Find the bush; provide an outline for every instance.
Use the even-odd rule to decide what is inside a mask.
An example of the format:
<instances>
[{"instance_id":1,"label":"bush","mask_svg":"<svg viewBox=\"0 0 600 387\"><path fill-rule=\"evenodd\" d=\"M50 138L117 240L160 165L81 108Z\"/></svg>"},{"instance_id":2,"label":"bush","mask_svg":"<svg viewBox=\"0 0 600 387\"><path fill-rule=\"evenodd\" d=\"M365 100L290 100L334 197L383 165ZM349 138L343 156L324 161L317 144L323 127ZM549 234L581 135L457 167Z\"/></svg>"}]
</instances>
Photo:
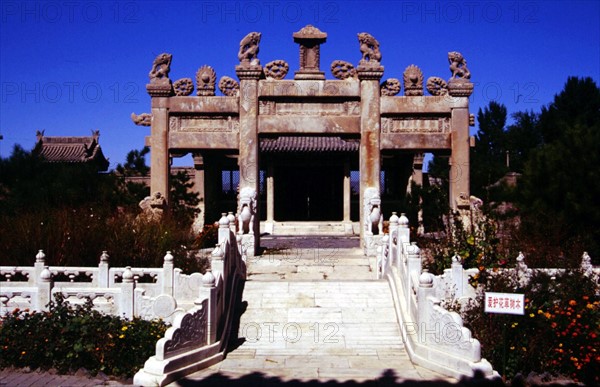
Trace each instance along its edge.
<instances>
[{"instance_id":1,"label":"bush","mask_svg":"<svg viewBox=\"0 0 600 387\"><path fill-rule=\"evenodd\" d=\"M61 373L73 372L81 368L87 369L94 375L101 371L107 374L122 377L130 377L141 368L146 360L154 354L156 341L163 336L167 328L166 324L160 320L148 321L137 318L130 320L102 314L92 309L93 305L89 299L84 305L71 306L60 293L55 295L55 302L51 302L47 312L38 313L16 310L2 318L0 326L0 368L9 367L25 367L46 369L55 368Z\"/></svg>"},{"instance_id":2,"label":"bush","mask_svg":"<svg viewBox=\"0 0 600 387\"><path fill-rule=\"evenodd\" d=\"M536 272L525 287L514 289L514 274L504 272L481 276L480 281L482 291L476 303L472 303L461 313L466 326L476 334L481 343L482 355L490 361L498 371L508 378L512 378L516 373L528 374L532 372L549 372L555 375L567 376L575 380L593 384L600 382L600 300L596 292L597 286L593 280L583 275L580 270L568 270L553 278L543 272ZM485 291L496 292L525 293L525 315L484 314L483 295Z\"/></svg>"}]
</instances>

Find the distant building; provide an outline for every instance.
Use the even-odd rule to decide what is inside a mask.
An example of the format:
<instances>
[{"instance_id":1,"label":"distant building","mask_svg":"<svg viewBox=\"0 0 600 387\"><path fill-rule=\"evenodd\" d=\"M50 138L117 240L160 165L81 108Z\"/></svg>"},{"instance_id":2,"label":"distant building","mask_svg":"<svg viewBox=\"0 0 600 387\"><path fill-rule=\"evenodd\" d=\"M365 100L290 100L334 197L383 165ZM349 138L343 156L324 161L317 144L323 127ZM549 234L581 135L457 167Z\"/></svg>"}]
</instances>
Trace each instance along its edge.
<instances>
[{"instance_id":1,"label":"distant building","mask_svg":"<svg viewBox=\"0 0 600 387\"><path fill-rule=\"evenodd\" d=\"M65 136L55 136L57 137L44 136L44 131L36 131L37 142L33 150L33 154L42 158L44 161L52 163L83 163L96 165L99 172L107 171L109 166L109 161L104 155L98 141L100 135L98 130L92 132L92 136L73 136L69 137Z\"/></svg>"}]
</instances>

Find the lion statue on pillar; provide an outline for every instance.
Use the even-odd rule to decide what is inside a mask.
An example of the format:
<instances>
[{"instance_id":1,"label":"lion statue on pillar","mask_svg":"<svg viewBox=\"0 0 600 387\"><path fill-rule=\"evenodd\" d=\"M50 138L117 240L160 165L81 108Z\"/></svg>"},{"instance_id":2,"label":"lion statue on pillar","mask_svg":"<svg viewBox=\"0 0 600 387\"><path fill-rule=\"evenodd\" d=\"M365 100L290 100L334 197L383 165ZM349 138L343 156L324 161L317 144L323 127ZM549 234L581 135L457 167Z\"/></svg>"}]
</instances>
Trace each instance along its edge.
<instances>
[{"instance_id":1,"label":"lion statue on pillar","mask_svg":"<svg viewBox=\"0 0 600 387\"><path fill-rule=\"evenodd\" d=\"M257 210L257 195L255 190L249 187L245 187L240 191L239 200L238 220L239 228L238 234L245 234L254 235L254 223Z\"/></svg>"}]
</instances>

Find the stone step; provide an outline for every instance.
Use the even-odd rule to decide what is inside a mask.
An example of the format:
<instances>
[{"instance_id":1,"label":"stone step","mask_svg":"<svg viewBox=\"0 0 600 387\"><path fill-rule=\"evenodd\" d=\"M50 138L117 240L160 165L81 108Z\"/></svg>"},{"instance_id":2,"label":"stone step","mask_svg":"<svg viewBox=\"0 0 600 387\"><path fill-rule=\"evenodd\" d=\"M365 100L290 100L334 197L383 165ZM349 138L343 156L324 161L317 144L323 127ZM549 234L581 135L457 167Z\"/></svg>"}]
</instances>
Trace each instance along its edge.
<instances>
[{"instance_id":1,"label":"stone step","mask_svg":"<svg viewBox=\"0 0 600 387\"><path fill-rule=\"evenodd\" d=\"M247 382L251 385L273 385L293 379L306 382L312 380L345 382L351 380L358 382L370 380L385 380L391 369L397 379L425 380L440 379L448 380L439 375L415 366L410 361L403 344L388 283L380 280L326 281L250 281L245 283L242 301L246 307L241 315L237 340L232 340L235 344L223 362L186 377L186 382L197 382L202 381L202 385L226 385L228 381L237 380Z\"/></svg>"},{"instance_id":2,"label":"stone step","mask_svg":"<svg viewBox=\"0 0 600 387\"><path fill-rule=\"evenodd\" d=\"M300 281L325 280L370 280L376 277L375 269L376 259L372 257L366 257L359 248L338 248L333 242L329 246L326 241L318 241L313 248L289 248L284 243L272 248L266 248L262 255L247 258L247 279L254 281L270 281L277 280Z\"/></svg>"},{"instance_id":3,"label":"stone step","mask_svg":"<svg viewBox=\"0 0 600 387\"><path fill-rule=\"evenodd\" d=\"M356 235L360 234L359 223L355 222L327 221L309 221L303 222L297 221L275 222L270 222L262 221L260 227L261 234L262 233L281 236L305 235L324 235L343 236Z\"/></svg>"}]
</instances>

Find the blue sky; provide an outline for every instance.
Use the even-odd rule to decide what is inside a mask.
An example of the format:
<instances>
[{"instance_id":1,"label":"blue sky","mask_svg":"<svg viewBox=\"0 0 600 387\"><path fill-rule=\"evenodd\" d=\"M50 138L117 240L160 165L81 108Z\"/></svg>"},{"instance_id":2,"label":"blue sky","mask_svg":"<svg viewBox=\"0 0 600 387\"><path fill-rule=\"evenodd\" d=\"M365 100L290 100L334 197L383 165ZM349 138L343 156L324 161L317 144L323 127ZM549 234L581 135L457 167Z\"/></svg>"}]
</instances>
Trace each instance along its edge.
<instances>
[{"instance_id":1,"label":"blue sky","mask_svg":"<svg viewBox=\"0 0 600 387\"><path fill-rule=\"evenodd\" d=\"M203 65L211 65L219 77L226 75L234 78L239 41L250 31L262 32L259 57L263 65L274 59L285 59L290 65L289 79L298 68L298 46L293 42L292 33L311 23L328 34L327 42L321 47L321 68L330 79L329 65L338 58L357 64L361 56L356 33L369 32L379 40L385 72L383 78L400 78L407 65L415 64L421 68L425 77L438 76L449 79L447 51L461 51L468 62L475 88L470 104L473 114L493 100L506 104L509 113L526 110L537 111L560 91L569 76L590 76L600 85L600 2L592 1L326 1L129 1L103 0L91 1L21 1L1 0L0 5L0 135L0 156L8 158L15 142L31 150L38 128L51 136L83 136L98 128L101 133L100 142L113 167L123 162L128 151L142 147L150 128L134 126L129 114L150 112L150 99L145 89L152 62L156 55L165 52L173 54L170 79L195 78L195 71Z\"/></svg>"}]
</instances>

